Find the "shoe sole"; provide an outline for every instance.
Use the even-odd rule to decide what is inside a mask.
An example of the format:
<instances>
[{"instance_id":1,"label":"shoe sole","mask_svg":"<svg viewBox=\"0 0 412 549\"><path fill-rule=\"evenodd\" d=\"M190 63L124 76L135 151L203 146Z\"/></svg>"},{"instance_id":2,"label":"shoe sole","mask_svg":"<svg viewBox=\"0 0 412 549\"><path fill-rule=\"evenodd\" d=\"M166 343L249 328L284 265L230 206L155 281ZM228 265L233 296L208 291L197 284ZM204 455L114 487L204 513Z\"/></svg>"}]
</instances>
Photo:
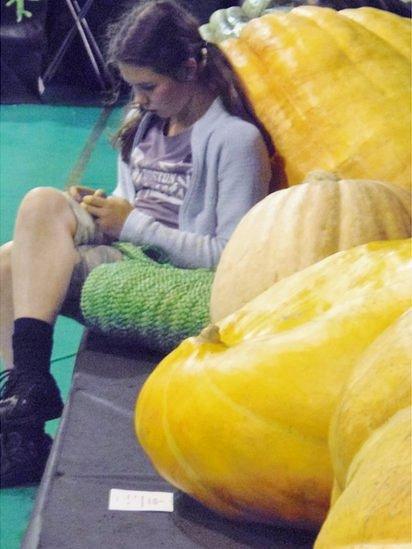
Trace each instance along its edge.
<instances>
[{"instance_id":1,"label":"shoe sole","mask_svg":"<svg viewBox=\"0 0 412 549\"><path fill-rule=\"evenodd\" d=\"M13 429L17 427L21 427L38 422L44 422L55 419L59 418L61 416L63 409L63 405L59 407L54 409L48 410L48 413L33 414L29 416L25 416L14 418L3 418L1 421L0 432L6 432Z\"/></svg>"},{"instance_id":2,"label":"shoe sole","mask_svg":"<svg viewBox=\"0 0 412 549\"><path fill-rule=\"evenodd\" d=\"M3 489L25 486L38 485L42 478L48 459L53 442L49 435L45 435L49 439L42 460L41 458L40 466L35 470L29 470L18 471L14 470L1 476L0 481L0 488Z\"/></svg>"}]
</instances>

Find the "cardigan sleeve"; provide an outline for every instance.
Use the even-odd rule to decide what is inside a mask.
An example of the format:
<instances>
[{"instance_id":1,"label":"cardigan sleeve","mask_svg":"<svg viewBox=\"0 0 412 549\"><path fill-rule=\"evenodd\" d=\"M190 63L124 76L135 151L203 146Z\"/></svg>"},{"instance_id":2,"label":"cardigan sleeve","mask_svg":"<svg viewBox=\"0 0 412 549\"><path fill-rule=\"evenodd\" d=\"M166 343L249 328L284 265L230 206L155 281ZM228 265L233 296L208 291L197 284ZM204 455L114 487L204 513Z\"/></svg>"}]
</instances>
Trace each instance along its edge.
<instances>
[{"instance_id":1,"label":"cardigan sleeve","mask_svg":"<svg viewBox=\"0 0 412 549\"><path fill-rule=\"evenodd\" d=\"M218 140L213 146L214 150L213 155L216 165L215 173L217 190L215 194L216 206L209 234L202 234L166 227L151 217L135 209L128 215L119 239L139 245L149 244L162 248L168 255L174 265L185 268L215 268L222 252L230 236L244 214L257 202L267 195L270 178L270 165L267 151L260 133L253 125L247 123L246 131L243 125L242 132L220 131Z\"/></svg>"},{"instance_id":2,"label":"cardigan sleeve","mask_svg":"<svg viewBox=\"0 0 412 549\"><path fill-rule=\"evenodd\" d=\"M218 168L218 181L217 224L216 232L228 240L240 220L252 206L261 200L268 194L271 175L271 168L267 149L259 131L254 125L242 123L242 131L234 131L236 128L230 128L222 135L221 150Z\"/></svg>"},{"instance_id":3,"label":"cardigan sleeve","mask_svg":"<svg viewBox=\"0 0 412 549\"><path fill-rule=\"evenodd\" d=\"M207 235L202 235L178 229L170 228L162 224L151 217L135 209L129 215L120 234L120 240L132 242L136 245L148 245L158 246L167 253L170 260L175 266L185 268L206 268L211 269L215 267L220 257L220 255L227 241L217 236Z\"/></svg>"},{"instance_id":4,"label":"cardigan sleeve","mask_svg":"<svg viewBox=\"0 0 412 549\"><path fill-rule=\"evenodd\" d=\"M119 153L117 161L117 185L111 195L124 198L133 204L135 195L135 191L131 176L130 169L127 163L123 161Z\"/></svg>"}]
</instances>

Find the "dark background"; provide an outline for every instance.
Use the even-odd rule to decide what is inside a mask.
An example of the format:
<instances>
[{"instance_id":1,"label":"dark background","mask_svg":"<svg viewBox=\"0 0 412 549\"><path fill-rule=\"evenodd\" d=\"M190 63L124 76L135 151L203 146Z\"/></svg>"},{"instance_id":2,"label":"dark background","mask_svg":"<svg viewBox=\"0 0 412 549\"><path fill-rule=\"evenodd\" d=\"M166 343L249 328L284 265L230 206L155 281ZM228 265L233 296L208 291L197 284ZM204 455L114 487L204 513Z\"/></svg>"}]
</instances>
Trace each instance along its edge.
<instances>
[{"instance_id":1,"label":"dark background","mask_svg":"<svg viewBox=\"0 0 412 549\"><path fill-rule=\"evenodd\" d=\"M1 4L1 103L38 103L83 104L102 104L115 99L110 81L104 88L96 77L83 43L77 30L59 63L56 70L46 82L44 93L40 93L38 79L46 71L67 34L74 25L74 20L65 0L41 0L34 2L26 1L26 8L32 12L32 18L25 18L18 24L14 5L6 8L4 0ZM100 50L104 51L106 26L111 19L115 19L133 2L117 0L94 0L86 16L87 22ZM206 23L213 11L235 5L237 1L223 0L186 0L181 2L199 19L200 23ZM120 88L120 100L126 93L126 89ZM77 0L80 7L84 6L86 0Z\"/></svg>"}]
</instances>

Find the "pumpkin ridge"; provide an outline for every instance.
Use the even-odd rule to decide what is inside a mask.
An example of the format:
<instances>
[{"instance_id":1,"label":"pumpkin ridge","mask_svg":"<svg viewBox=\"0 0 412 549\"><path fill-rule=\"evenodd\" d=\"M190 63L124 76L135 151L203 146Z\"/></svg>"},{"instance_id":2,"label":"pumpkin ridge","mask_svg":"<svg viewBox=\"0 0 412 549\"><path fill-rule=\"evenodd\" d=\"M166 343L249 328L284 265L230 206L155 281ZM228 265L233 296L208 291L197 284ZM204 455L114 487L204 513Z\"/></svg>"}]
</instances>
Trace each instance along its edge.
<instances>
[{"instance_id":1,"label":"pumpkin ridge","mask_svg":"<svg viewBox=\"0 0 412 549\"><path fill-rule=\"evenodd\" d=\"M385 25L379 26L375 24L377 22L376 18L373 20L368 16L376 11L372 8L364 6L365 7L354 9L346 9L339 11L342 15L359 23L366 29L382 39L388 43L388 38L384 36L379 31L387 31L389 22L396 25L400 20L396 15L386 11L380 10L380 20L385 20ZM391 42L391 46L409 63L411 50L410 43L410 32L409 34L409 40L405 40L405 51L403 48L403 44ZM410 20L403 18L405 20L404 31L410 31L411 29Z\"/></svg>"},{"instance_id":2,"label":"pumpkin ridge","mask_svg":"<svg viewBox=\"0 0 412 549\"><path fill-rule=\"evenodd\" d=\"M266 29L270 32L274 24L278 25L284 35L293 33L293 27L289 22L288 13L281 17L277 15L275 20L270 13L267 16L251 21L251 26L247 25L243 30L240 36L240 43L243 44L243 48L247 48L248 53L252 52L255 59L259 60L253 68L255 71L255 66L262 66L264 69L264 74L268 75L267 66L264 61L266 56L266 47L256 40L256 38L253 34L253 26L259 29L262 34L262 29ZM303 122L306 118L306 114L292 97L293 87L284 83L284 79L291 78L286 72L275 84L269 78L268 88L275 97L280 95L285 102L282 106L282 110L289 111L289 118L295 117ZM265 108L260 114L270 128L271 125L271 115ZM323 142L322 146L327 148L327 143ZM233 47L237 48L238 43L233 43ZM283 135L280 133L279 138ZM282 54L279 50L278 54ZM252 94L254 89L251 89ZM292 90L289 93L288 89Z\"/></svg>"},{"instance_id":3,"label":"pumpkin ridge","mask_svg":"<svg viewBox=\"0 0 412 549\"><path fill-rule=\"evenodd\" d=\"M373 71L365 70L363 66L364 62L369 60L368 56L363 56L359 59L352 55L351 56L352 48L347 46L347 43L339 34L332 31L338 28L337 25L331 24L322 17L312 18L312 14L307 14L305 9L298 12L302 12L302 16L307 18L314 22L317 27L324 33L329 36L339 50L343 57L347 58L347 64L351 67L368 82L368 86L370 90L376 88L382 92L389 99L395 99L400 91L396 88L391 87L391 92L389 95L386 84L381 78L371 79L374 75ZM376 41L380 42L383 45L388 46L387 42L377 35L371 32L365 27L355 20L344 16L341 11L338 14L341 23L347 25L354 34L364 33L370 34L369 39L376 37ZM335 10L319 8L319 15L325 15L329 12L333 13ZM392 52L391 59L391 65L393 66L395 56ZM396 51L396 54L403 60L403 56ZM335 18L338 23L339 20Z\"/></svg>"},{"instance_id":4,"label":"pumpkin ridge","mask_svg":"<svg viewBox=\"0 0 412 549\"><path fill-rule=\"evenodd\" d=\"M236 402L222 391L211 378L208 374L208 369L204 369L204 378L208 381L210 390L223 401L226 405L240 411L240 415L247 415L249 419L250 419L265 426L269 430L276 432L278 430L270 424L277 423L277 425L286 430L290 433L291 431L301 439L310 439L314 442L319 443L320 446L324 446L325 440L312 434L308 435L301 432L298 427L291 425L286 425L284 421L274 416L270 419L263 416L260 416L255 412L243 404Z\"/></svg>"},{"instance_id":5,"label":"pumpkin ridge","mask_svg":"<svg viewBox=\"0 0 412 549\"><path fill-rule=\"evenodd\" d=\"M363 443L353 457L344 480L344 486L348 486L353 481L353 477L357 474L359 467L363 465L359 461L358 455L362 453L370 446L374 446L375 439L379 437L381 433L387 426L391 424L396 416L402 416L409 413L410 405L406 405L405 407L401 408L395 413L393 415L386 418L379 424L375 425L373 432L370 433L368 438ZM411 438L411 433L405 433L403 438L407 440ZM398 464L397 462L392 465L395 470ZM385 470L390 472L390 467ZM381 481L386 482L385 478Z\"/></svg>"},{"instance_id":6,"label":"pumpkin ridge","mask_svg":"<svg viewBox=\"0 0 412 549\"><path fill-rule=\"evenodd\" d=\"M412 408L406 406L395 413L383 427L372 432L350 463L350 477L346 485L335 500L315 542L314 549L326 549L337 547L410 547L411 533L410 511L411 507L411 462L410 438L411 424L410 420Z\"/></svg>"},{"instance_id":7,"label":"pumpkin ridge","mask_svg":"<svg viewBox=\"0 0 412 549\"><path fill-rule=\"evenodd\" d=\"M329 447L334 460L334 474L339 486L343 488L346 480L348 464L359 450L365 439L404 403L410 403L411 397L411 377L410 364L412 321L412 308L409 308L389 325L387 329L369 346L361 356L354 371L348 381L345 392L341 396L340 402L334 413L330 426ZM348 416L354 418L358 417L357 421L352 424ZM397 396L393 399L395 386Z\"/></svg>"},{"instance_id":8,"label":"pumpkin ridge","mask_svg":"<svg viewBox=\"0 0 412 549\"><path fill-rule=\"evenodd\" d=\"M214 500L219 507L223 504L236 514L243 510L242 506L238 506L232 501L228 501L221 496L218 491L200 481L198 473L191 467L189 462L185 460L180 450L177 442L171 431L168 419L167 410L169 403L169 393L170 385L173 380L173 375L179 367L178 361L171 370L168 376L168 380L164 388L165 396L162 402L162 423L164 436L169 448L175 459L179 467L180 471L184 471L185 475L189 476L193 484L201 488L202 496L206 493L208 498L212 501ZM169 477L172 484L180 488L179 484L174 479ZM196 491L192 490L194 497L196 496ZM167 477L165 473L161 473Z\"/></svg>"}]
</instances>

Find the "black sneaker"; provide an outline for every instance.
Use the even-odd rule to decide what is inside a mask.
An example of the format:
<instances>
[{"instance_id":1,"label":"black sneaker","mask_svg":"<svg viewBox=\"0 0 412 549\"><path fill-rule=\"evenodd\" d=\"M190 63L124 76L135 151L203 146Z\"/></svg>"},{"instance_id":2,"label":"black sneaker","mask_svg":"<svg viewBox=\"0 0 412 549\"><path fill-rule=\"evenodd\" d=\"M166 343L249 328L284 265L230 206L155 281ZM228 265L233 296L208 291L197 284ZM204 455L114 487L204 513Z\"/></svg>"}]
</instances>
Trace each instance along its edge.
<instances>
[{"instance_id":1,"label":"black sneaker","mask_svg":"<svg viewBox=\"0 0 412 549\"><path fill-rule=\"evenodd\" d=\"M40 374L36 377L13 369L5 371L0 374L0 413L1 431L13 429L18 426L31 425L38 422L42 422L59 417L62 414L63 404L58 387L52 375L48 372Z\"/></svg>"},{"instance_id":2,"label":"black sneaker","mask_svg":"<svg viewBox=\"0 0 412 549\"><path fill-rule=\"evenodd\" d=\"M0 439L1 449L1 463L0 488L8 488L39 483L42 477L50 451L52 444L52 438L44 432L43 426L33 428L32 426L18 429L11 431L3 432Z\"/></svg>"}]
</instances>

